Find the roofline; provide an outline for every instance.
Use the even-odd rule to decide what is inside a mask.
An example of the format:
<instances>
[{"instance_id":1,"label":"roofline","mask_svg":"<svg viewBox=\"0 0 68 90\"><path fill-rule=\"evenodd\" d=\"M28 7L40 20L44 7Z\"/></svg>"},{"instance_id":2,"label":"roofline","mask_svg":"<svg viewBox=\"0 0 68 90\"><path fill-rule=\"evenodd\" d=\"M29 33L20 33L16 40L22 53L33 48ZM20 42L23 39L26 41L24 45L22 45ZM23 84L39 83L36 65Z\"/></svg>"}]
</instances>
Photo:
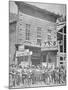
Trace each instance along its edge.
<instances>
[{"instance_id":1,"label":"roofline","mask_svg":"<svg viewBox=\"0 0 68 90\"><path fill-rule=\"evenodd\" d=\"M31 8L35 10L37 10L45 15L49 15L52 16L56 19L60 17L60 16L56 14L51 12L44 9L42 9L36 6L29 4L25 3L27 2L20 1L22 2L18 1L15 1L15 2L19 9L20 9L21 6L26 6Z\"/></svg>"}]
</instances>

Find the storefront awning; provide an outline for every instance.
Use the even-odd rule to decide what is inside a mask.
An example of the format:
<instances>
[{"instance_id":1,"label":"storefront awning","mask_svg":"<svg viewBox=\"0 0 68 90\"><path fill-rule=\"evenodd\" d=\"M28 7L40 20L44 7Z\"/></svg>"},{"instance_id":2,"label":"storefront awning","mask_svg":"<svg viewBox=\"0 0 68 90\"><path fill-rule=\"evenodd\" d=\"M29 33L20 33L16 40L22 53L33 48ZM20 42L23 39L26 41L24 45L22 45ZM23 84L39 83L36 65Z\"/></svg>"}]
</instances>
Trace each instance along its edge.
<instances>
[{"instance_id":1,"label":"storefront awning","mask_svg":"<svg viewBox=\"0 0 68 90\"><path fill-rule=\"evenodd\" d=\"M45 47L41 48L41 51L58 51L58 47L57 46L55 47Z\"/></svg>"}]
</instances>

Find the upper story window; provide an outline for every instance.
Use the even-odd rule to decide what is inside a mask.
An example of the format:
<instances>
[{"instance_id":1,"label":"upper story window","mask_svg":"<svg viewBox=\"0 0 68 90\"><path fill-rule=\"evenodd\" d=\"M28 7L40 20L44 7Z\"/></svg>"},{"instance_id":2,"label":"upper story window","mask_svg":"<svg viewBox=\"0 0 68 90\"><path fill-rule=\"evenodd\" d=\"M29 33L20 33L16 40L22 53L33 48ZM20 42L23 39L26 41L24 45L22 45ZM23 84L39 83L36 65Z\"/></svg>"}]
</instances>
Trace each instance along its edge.
<instances>
[{"instance_id":1,"label":"upper story window","mask_svg":"<svg viewBox=\"0 0 68 90\"><path fill-rule=\"evenodd\" d=\"M26 24L26 40L29 40L30 38L30 24Z\"/></svg>"},{"instance_id":2,"label":"upper story window","mask_svg":"<svg viewBox=\"0 0 68 90\"><path fill-rule=\"evenodd\" d=\"M63 62L60 62L60 64L63 64Z\"/></svg>"},{"instance_id":3,"label":"upper story window","mask_svg":"<svg viewBox=\"0 0 68 90\"><path fill-rule=\"evenodd\" d=\"M63 61L63 57L60 57L60 60Z\"/></svg>"},{"instance_id":4,"label":"upper story window","mask_svg":"<svg viewBox=\"0 0 68 90\"><path fill-rule=\"evenodd\" d=\"M37 27L37 38L41 38L41 27Z\"/></svg>"},{"instance_id":5,"label":"upper story window","mask_svg":"<svg viewBox=\"0 0 68 90\"><path fill-rule=\"evenodd\" d=\"M60 45L60 52L63 52L63 45Z\"/></svg>"},{"instance_id":6,"label":"upper story window","mask_svg":"<svg viewBox=\"0 0 68 90\"><path fill-rule=\"evenodd\" d=\"M51 33L51 31L52 30L48 29L48 33Z\"/></svg>"},{"instance_id":7,"label":"upper story window","mask_svg":"<svg viewBox=\"0 0 68 90\"><path fill-rule=\"evenodd\" d=\"M41 45L41 27L37 27L37 44L40 45Z\"/></svg>"},{"instance_id":8,"label":"upper story window","mask_svg":"<svg viewBox=\"0 0 68 90\"><path fill-rule=\"evenodd\" d=\"M22 28L18 29L21 31L22 31Z\"/></svg>"},{"instance_id":9,"label":"upper story window","mask_svg":"<svg viewBox=\"0 0 68 90\"><path fill-rule=\"evenodd\" d=\"M51 41L51 35L48 35L48 41Z\"/></svg>"},{"instance_id":10,"label":"upper story window","mask_svg":"<svg viewBox=\"0 0 68 90\"><path fill-rule=\"evenodd\" d=\"M37 44L40 45L41 45L41 39L37 39Z\"/></svg>"}]
</instances>

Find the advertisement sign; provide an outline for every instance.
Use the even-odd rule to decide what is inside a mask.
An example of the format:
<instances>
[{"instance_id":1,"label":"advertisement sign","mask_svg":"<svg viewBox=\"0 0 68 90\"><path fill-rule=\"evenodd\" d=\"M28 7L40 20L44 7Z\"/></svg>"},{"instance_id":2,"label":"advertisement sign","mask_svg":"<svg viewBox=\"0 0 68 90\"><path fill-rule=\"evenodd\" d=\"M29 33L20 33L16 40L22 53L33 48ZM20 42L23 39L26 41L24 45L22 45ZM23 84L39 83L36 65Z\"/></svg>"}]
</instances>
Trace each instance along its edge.
<instances>
[{"instance_id":1,"label":"advertisement sign","mask_svg":"<svg viewBox=\"0 0 68 90\"><path fill-rule=\"evenodd\" d=\"M16 57L29 55L32 55L32 51L29 51L29 49L22 51L16 51Z\"/></svg>"},{"instance_id":2,"label":"advertisement sign","mask_svg":"<svg viewBox=\"0 0 68 90\"><path fill-rule=\"evenodd\" d=\"M19 48L19 50L24 50L24 45L20 45Z\"/></svg>"}]
</instances>

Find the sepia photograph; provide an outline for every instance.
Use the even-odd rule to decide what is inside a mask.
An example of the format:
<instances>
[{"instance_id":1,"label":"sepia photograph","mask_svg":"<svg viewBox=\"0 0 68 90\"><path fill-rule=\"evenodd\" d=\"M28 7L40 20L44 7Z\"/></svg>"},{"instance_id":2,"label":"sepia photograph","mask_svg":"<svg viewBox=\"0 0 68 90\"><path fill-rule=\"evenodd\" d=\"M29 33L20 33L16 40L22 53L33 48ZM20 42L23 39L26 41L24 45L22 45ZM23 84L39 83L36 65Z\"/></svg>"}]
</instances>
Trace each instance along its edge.
<instances>
[{"instance_id":1,"label":"sepia photograph","mask_svg":"<svg viewBox=\"0 0 68 90\"><path fill-rule=\"evenodd\" d=\"M66 4L50 3L35 2L21 1L12 1L10 0L9 3L9 88L12 89L31 88L35 87L39 87L60 86L66 86L67 82L66 83L67 73L66 75L67 71L66 49L67 51L66 46Z\"/></svg>"}]
</instances>

